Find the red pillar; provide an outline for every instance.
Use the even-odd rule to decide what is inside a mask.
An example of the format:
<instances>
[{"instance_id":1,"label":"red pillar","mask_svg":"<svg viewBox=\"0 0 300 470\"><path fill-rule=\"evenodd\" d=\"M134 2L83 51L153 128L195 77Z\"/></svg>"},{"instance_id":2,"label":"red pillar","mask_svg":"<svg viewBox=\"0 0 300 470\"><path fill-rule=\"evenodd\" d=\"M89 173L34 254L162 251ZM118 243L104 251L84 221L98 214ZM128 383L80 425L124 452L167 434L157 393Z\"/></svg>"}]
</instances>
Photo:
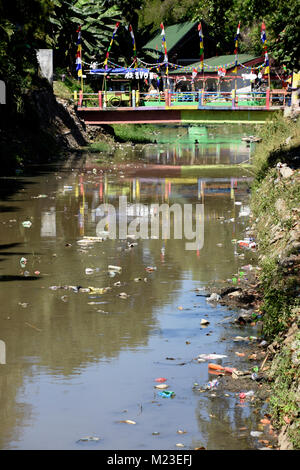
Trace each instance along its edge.
<instances>
[{"instance_id":1,"label":"red pillar","mask_svg":"<svg viewBox=\"0 0 300 470\"><path fill-rule=\"evenodd\" d=\"M79 92L79 107L83 106L82 105L83 99L83 93L81 89Z\"/></svg>"},{"instance_id":2,"label":"red pillar","mask_svg":"<svg viewBox=\"0 0 300 470\"><path fill-rule=\"evenodd\" d=\"M270 104L270 89L268 88L266 92L266 109L269 110Z\"/></svg>"}]
</instances>

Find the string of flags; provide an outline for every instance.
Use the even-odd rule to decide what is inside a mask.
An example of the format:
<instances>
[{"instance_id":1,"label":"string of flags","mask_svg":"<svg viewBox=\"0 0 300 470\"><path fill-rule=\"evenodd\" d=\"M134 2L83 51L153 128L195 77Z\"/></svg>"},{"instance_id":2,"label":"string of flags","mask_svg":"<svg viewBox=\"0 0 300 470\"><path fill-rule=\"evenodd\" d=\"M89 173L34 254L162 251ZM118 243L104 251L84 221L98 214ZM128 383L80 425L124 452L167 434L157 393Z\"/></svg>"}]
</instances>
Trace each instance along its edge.
<instances>
[{"instance_id":1,"label":"string of flags","mask_svg":"<svg viewBox=\"0 0 300 470\"><path fill-rule=\"evenodd\" d=\"M257 66L246 66L238 60L238 46L240 35L240 21L238 24L237 31L234 39L235 50L234 48L235 60L221 65L210 65L204 62L204 51L202 27L201 22L198 25L200 53L200 61L198 65L183 66L169 62L168 57L165 31L163 23L160 24L162 40L163 57L164 61L153 64L147 63L138 58L137 54L135 38L132 26L130 24L128 29L132 39L133 55L133 62L129 69L133 66L136 70L140 64L147 67L151 78L155 68L158 73L162 65L166 65L165 74L168 78L169 67L179 73L191 73L193 81L199 72L207 71L210 72L217 72L219 77L224 77L227 69L234 67L232 72L236 74L239 66L251 73L256 70L258 71L264 68L264 74L270 74L269 59L267 49L266 28L263 21L261 28L261 40L263 45L264 55L264 63ZM82 49L81 26L78 26L77 32L78 34L77 38L76 69L78 78L82 77L83 72L82 65L87 63L82 61ZM109 63L116 67L121 67L109 61L109 56L114 39L121 22L117 22L115 26L103 65L107 71ZM93 63L91 68L95 68L96 63ZM112 73L111 68L109 73ZM158 80L157 74L155 74Z\"/></svg>"},{"instance_id":2,"label":"string of flags","mask_svg":"<svg viewBox=\"0 0 300 470\"><path fill-rule=\"evenodd\" d=\"M235 69L232 71L235 73L237 73L238 59L238 44L240 33L240 23L239 21L236 34L235 39L235 51L234 49L235 57Z\"/></svg>"},{"instance_id":3,"label":"string of flags","mask_svg":"<svg viewBox=\"0 0 300 470\"><path fill-rule=\"evenodd\" d=\"M204 57L204 47L203 43L202 28L201 21L198 26L199 37L200 47L200 71L203 71Z\"/></svg>"},{"instance_id":4,"label":"string of flags","mask_svg":"<svg viewBox=\"0 0 300 470\"><path fill-rule=\"evenodd\" d=\"M78 32L77 43L76 63L76 69L78 78L82 77L82 54L81 35L81 26L79 26L76 32Z\"/></svg>"},{"instance_id":5,"label":"string of flags","mask_svg":"<svg viewBox=\"0 0 300 470\"><path fill-rule=\"evenodd\" d=\"M161 23L160 26L162 30L161 32L162 38L162 46L164 50L164 62L166 65L166 75L168 75L168 63L167 46L165 36L165 32L163 23Z\"/></svg>"},{"instance_id":6,"label":"string of flags","mask_svg":"<svg viewBox=\"0 0 300 470\"><path fill-rule=\"evenodd\" d=\"M266 30L266 28L264 22L262 22L261 31L261 40L263 44L263 48L265 57L265 69L264 73L267 74L271 73L270 72L269 65L269 61L267 49Z\"/></svg>"},{"instance_id":7,"label":"string of flags","mask_svg":"<svg viewBox=\"0 0 300 470\"><path fill-rule=\"evenodd\" d=\"M134 68L136 68L138 67L137 62L137 53L136 48L135 37L133 31L133 29L131 25L129 25L129 31L132 39L133 51L133 56Z\"/></svg>"}]
</instances>

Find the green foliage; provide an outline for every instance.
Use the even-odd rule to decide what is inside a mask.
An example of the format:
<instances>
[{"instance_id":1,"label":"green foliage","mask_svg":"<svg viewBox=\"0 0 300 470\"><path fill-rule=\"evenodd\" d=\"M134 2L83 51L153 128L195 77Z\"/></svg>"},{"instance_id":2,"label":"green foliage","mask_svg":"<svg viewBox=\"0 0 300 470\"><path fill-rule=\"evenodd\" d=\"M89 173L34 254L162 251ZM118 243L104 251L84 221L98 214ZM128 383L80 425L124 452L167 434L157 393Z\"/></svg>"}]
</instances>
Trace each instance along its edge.
<instances>
[{"instance_id":1,"label":"green foliage","mask_svg":"<svg viewBox=\"0 0 300 470\"><path fill-rule=\"evenodd\" d=\"M291 311L290 292L284 293L280 290L276 289L275 290L273 286L265 291L263 304L261 309L264 314L263 332L267 339L273 339L281 332L287 330L288 323L291 317Z\"/></svg>"},{"instance_id":2,"label":"green foliage","mask_svg":"<svg viewBox=\"0 0 300 470\"><path fill-rule=\"evenodd\" d=\"M143 6L140 10L139 15L139 25L141 28L150 27L152 32L158 29L161 22L164 22L165 25L169 25L190 20L192 20L193 12L196 2L193 0L183 0L179 2L175 2L172 0L151 0L149 1L145 1Z\"/></svg>"},{"instance_id":3,"label":"green foliage","mask_svg":"<svg viewBox=\"0 0 300 470\"><path fill-rule=\"evenodd\" d=\"M13 114L15 112L22 112L23 108L23 103L22 96L28 88L36 86L39 82L36 49L48 47L49 41L49 37L46 30L47 20L52 9L52 4L51 0L18 0L11 2L7 0L3 0L0 4L0 79L4 80L7 86L7 101L9 104L8 111Z\"/></svg>"},{"instance_id":4,"label":"green foliage","mask_svg":"<svg viewBox=\"0 0 300 470\"><path fill-rule=\"evenodd\" d=\"M83 60L87 62L96 61L100 63L104 61L106 51L110 42L113 30L117 21L121 21L121 13L116 6L106 7L106 0L84 0L74 1L55 0L55 4L53 13L49 19L53 42L56 52L56 65L64 67L67 65L72 72L75 72L76 43L78 34L76 31L80 24L82 28L82 42ZM116 36L116 46L119 40ZM114 55L112 50L111 57Z\"/></svg>"},{"instance_id":5,"label":"green foliage","mask_svg":"<svg viewBox=\"0 0 300 470\"><path fill-rule=\"evenodd\" d=\"M285 64L290 71L300 69L300 10L298 1L280 2L275 2L274 0L272 13L268 17L268 26L270 29L270 49L272 57L278 62L276 63Z\"/></svg>"},{"instance_id":6,"label":"green foliage","mask_svg":"<svg viewBox=\"0 0 300 470\"><path fill-rule=\"evenodd\" d=\"M206 38L212 40L215 45L214 54L225 54L232 53L234 49L234 39L238 22L241 21L239 51L259 55L263 54L260 36L261 24L263 20L266 25L267 42L269 54L280 65L285 64L290 71L300 69L300 45L300 13L298 0L291 0L287 2L280 2L273 0L225 0L184 0L177 2L170 0L147 0L139 13L139 24L141 28L147 28L152 32L158 28L161 21L168 25L189 20L197 21L202 20L207 26L204 37L204 48Z\"/></svg>"},{"instance_id":7,"label":"green foliage","mask_svg":"<svg viewBox=\"0 0 300 470\"><path fill-rule=\"evenodd\" d=\"M285 347L276 358L272 365L274 383L272 387L272 394L270 398L270 409L272 413L272 418L275 426L279 428L286 424L285 419L288 418L292 423L289 429L289 438L293 444L294 450L300 449L300 431L299 408L297 392L297 386L300 380L300 368L295 366L292 361L292 354L290 349Z\"/></svg>"}]
</instances>

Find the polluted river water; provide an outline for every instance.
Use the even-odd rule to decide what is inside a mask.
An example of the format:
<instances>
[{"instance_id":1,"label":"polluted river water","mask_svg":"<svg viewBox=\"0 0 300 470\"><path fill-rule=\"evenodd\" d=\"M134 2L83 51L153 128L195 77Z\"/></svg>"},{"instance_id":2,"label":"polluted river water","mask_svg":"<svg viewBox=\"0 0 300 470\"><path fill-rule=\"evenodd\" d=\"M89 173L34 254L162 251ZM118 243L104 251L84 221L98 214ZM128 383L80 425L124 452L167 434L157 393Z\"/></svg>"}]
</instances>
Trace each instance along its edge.
<instances>
[{"instance_id":1,"label":"polluted river water","mask_svg":"<svg viewBox=\"0 0 300 470\"><path fill-rule=\"evenodd\" d=\"M234 337L258 334L254 327L240 327L232 322L238 312L207 300L208 288L231 278L245 265L257 262L254 251L239 248L233 241L243 238L248 223L250 172L237 164L248 162L253 148L242 140L246 128L228 127L158 128L153 132L153 143L141 145L119 145L109 157L102 153L84 161L82 167L65 170L62 166L40 169L39 173L1 179L0 246L0 339L5 348L5 359L0 366L0 449L82 449L189 450L197 448L214 449L254 449L260 447L254 433L258 428L258 418L251 410L251 404L240 399L237 393L202 388L218 377L208 370L208 361L239 368L242 360L234 354L241 347L232 341ZM174 238L172 218L170 237L124 238L87 239L98 236L104 203L114 206L118 217L119 196L127 197L127 216L132 220L134 203L149 208L151 204L202 204L203 245L186 251L186 239ZM198 361L200 354L219 354L222 359ZM138 210L138 216L144 220L148 213ZM103 231L110 232L109 219Z\"/></svg>"}]
</instances>

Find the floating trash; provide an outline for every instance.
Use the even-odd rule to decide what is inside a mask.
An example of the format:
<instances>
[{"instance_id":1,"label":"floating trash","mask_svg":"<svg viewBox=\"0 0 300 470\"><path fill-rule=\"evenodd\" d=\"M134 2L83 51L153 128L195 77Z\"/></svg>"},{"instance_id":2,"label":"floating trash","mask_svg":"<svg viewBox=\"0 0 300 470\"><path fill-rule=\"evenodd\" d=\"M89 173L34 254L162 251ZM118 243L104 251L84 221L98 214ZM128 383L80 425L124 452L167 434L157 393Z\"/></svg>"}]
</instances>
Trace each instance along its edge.
<instances>
[{"instance_id":1,"label":"floating trash","mask_svg":"<svg viewBox=\"0 0 300 470\"><path fill-rule=\"evenodd\" d=\"M157 393L159 394L159 395L164 398L171 398L175 396L175 392L166 390L162 391Z\"/></svg>"},{"instance_id":2,"label":"floating trash","mask_svg":"<svg viewBox=\"0 0 300 470\"><path fill-rule=\"evenodd\" d=\"M135 421L131 420L122 420L118 422L123 423L135 425L137 423Z\"/></svg>"},{"instance_id":3,"label":"floating trash","mask_svg":"<svg viewBox=\"0 0 300 470\"><path fill-rule=\"evenodd\" d=\"M118 266L109 265L108 267L108 271L111 272L115 272L120 273L122 271L122 267Z\"/></svg>"},{"instance_id":4,"label":"floating trash","mask_svg":"<svg viewBox=\"0 0 300 470\"><path fill-rule=\"evenodd\" d=\"M242 240L238 240L237 244L238 243L240 247L251 248L256 248L256 243L252 240L254 239L248 238L246 238Z\"/></svg>"},{"instance_id":5,"label":"floating trash","mask_svg":"<svg viewBox=\"0 0 300 470\"><path fill-rule=\"evenodd\" d=\"M32 222L30 221L23 221L22 224L22 226L26 228L30 228L32 226Z\"/></svg>"},{"instance_id":6,"label":"floating trash","mask_svg":"<svg viewBox=\"0 0 300 470\"><path fill-rule=\"evenodd\" d=\"M207 390L216 389L218 387L219 383L220 382L216 379L212 381L209 381L206 385L205 383L204 389Z\"/></svg>"},{"instance_id":7,"label":"floating trash","mask_svg":"<svg viewBox=\"0 0 300 470\"><path fill-rule=\"evenodd\" d=\"M100 439L99 437L87 436L85 437L80 438L77 442L95 441L99 441Z\"/></svg>"},{"instance_id":8,"label":"floating trash","mask_svg":"<svg viewBox=\"0 0 300 470\"><path fill-rule=\"evenodd\" d=\"M149 266L144 269L148 272L152 272L157 270L157 267L155 267Z\"/></svg>"},{"instance_id":9,"label":"floating trash","mask_svg":"<svg viewBox=\"0 0 300 470\"><path fill-rule=\"evenodd\" d=\"M86 268L85 270L85 274L89 275L94 273L94 269L92 268Z\"/></svg>"},{"instance_id":10,"label":"floating trash","mask_svg":"<svg viewBox=\"0 0 300 470\"><path fill-rule=\"evenodd\" d=\"M25 268L27 261L28 260L24 257L23 256L20 260L20 266L23 268Z\"/></svg>"},{"instance_id":11,"label":"floating trash","mask_svg":"<svg viewBox=\"0 0 300 470\"><path fill-rule=\"evenodd\" d=\"M119 296L119 297L123 299L127 299L129 296L127 293L123 292L117 295Z\"/></svg>"},{"instance_id":12,"label":"floating trash","mask_svg":"<svg viewBox=\"0 0 300 470\"><path fill-rule=\"evenodd\" d=\"M220 298L221 298L219 294L215 293L213 293L210 295L211 296L207 298L206 301L211 302L211 301L213 302L217 301L216 302L220 300Z\"/></svg>"},{"instance_id":13,"label":"floating trash","mask_svg":"<svg viewBox=\"0 0 300 470\"><path fill-rule=\"evenodd\" d=\"M255 392L254 394L254 390L253 392L252 390L247 392L242 392L239 394L239 398L242 399L248 398L254 396Z\"/></svg>"},{"instance_id":14,"label":"floating trash","mask_svg":"<svg viewBox=\"0 0 300 470\"><path fill-rule=\"evenodd\" d=\"M82 245L87 245L92 244L98 242L103 242L103 238L101 237L91 237L85 236L84 238L77 241L77 244Z\"/></svg>"},{"instance_id":15,"label":"floating trash","mask_svg":"<svg viewBox=\"0 0 300 470\"><path fill-rule=\"evenodd\" d=\"M101 295L107 292L112 289L110 287L98 288L93 287L89 286L88 289L89 289L88 292L95 294L99 294Z\"/></svg>"},{"instance_id":16,"label":"floating trash","mask_svg":"<svg viewBox=\"0 0 300 470\"><path fill-rule=\"evenodd\" d=\"M260 437L263 433L259 431L251 431L250 434L252 437Z\"/></svg>"},{"instance_id":17,"label":"floating trash","mask_svg":"<svg viewBox=\"0 0 300 470\"><path fill-rule=\"evenodd\" d=\"M232 340L236 342L241 341L249 341L249 337L236 336L236 337Z\"/></svg>"},{"instance_id":18,"label":"floating trash","mask_svg":"<svg viewBox=\"0 0 300 470\"><path fill-rule=\"evenodd\" d=\"M161 389L166 389L170 387L166 384L159 384L154 386L156 387L154 388Z\"/></svg>"},{"instance_id":19,"label":"floating trash","mask_svg":"<svg viewBox=\"0 0 300 470\"><path fill-rule=\"evenodd\" d=\"M167 379L162 377L158 377L160 378L156 378L155 381L156 382L160 382L161 383L166 382Z\"/></svg>"},{"instance_id":20,"label":"floating trash","mask_svg":"<svg viewBox=\"0 0 300 470\"><path fill-rule=\"evenodd\" d=\"M229 356L220 354L216 354L212 353L214 354L202 354L198 355L198 359L199 358L207 360L211 360L227 358Z\"/></svg>"}]
</instances>

